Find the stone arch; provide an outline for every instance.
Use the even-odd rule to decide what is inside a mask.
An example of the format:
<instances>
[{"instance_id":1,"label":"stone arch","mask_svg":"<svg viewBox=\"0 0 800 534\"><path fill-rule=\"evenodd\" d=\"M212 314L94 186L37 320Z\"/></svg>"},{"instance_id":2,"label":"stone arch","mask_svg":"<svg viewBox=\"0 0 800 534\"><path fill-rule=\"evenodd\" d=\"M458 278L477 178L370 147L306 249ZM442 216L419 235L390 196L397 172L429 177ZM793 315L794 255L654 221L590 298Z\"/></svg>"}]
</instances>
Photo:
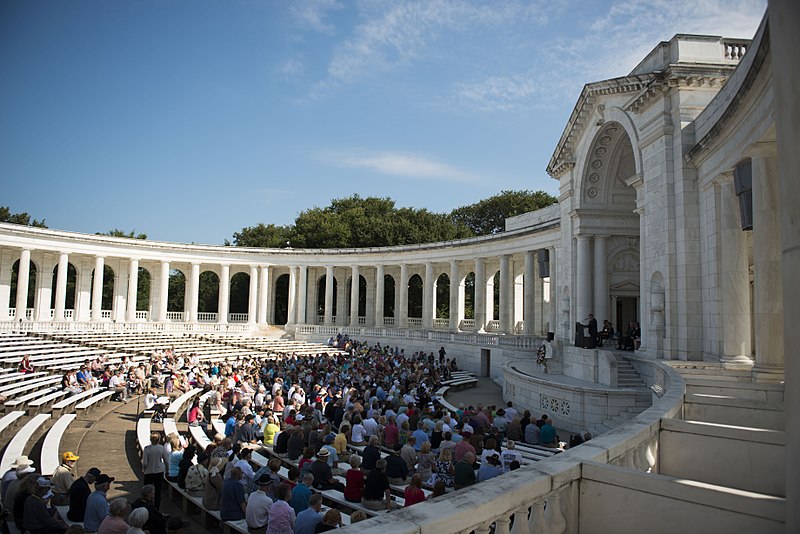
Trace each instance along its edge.
<instances>
[{"instance_id":1,"label":"stone arch","mask_svg":"<svg viewBox=\"0 0 800 534\"><path fill-rule=\"evenodd\" d=\"M168 304L167 308L168 312L184 312L186 303L186 277L184 272L176 268L172 268L169 274L168 297Z\"/></svg>"},{"instance_id":2,"label":"stone arch","mask_svg":"<svg viewBox=\"0 0 800 534\"><path fill-rule=\"evenodd\" d=\"M276 277L274 289L274 312L273 316L275 325L285 325L288 321L289 280L289 276L288 272Z\"/></svg>"},{"instance_id":3,"label":"stone arch","mask_svg":"<svg viewBox=\"0 0 800 534\"><path fill-rule=\"evenodd\" d=\"M199 274L198 306L198 313L217 313L219 309L219 297L221 281L219 276L216 272L209 270L205 270Z\"/></svg>"},{"instance_id":4,"label":"stone arch","mask_svg":"<svg viewBox=\"0 0 800 534\"><path fill-rule=\"evenodd\" d=\"M37 284L36 285L38 269L36 263L32 260L30 260L29 265L28 288L28 296L26 306L26 308L32 308L34 307ZM17 282L19 269L19 260L16 260L12 266L12 273L10 286L9 303L9 308L14 309L16 305Z\"/></svg>"},{"instance_id":5,"label":"stone arch","mask_svg":"<svg viewBox=\"0 0 800 534\"><path fill-rule=\"evenodd\" d=\"M465 275L463 279L464 291L464 319L469 319L474 320L475 316L475 292L476 288L474 271L471 271Z\"/></svg>"},{"instance_id":6,"label":"stone arch","mask_svg":"<svg viewBox=\"0 0 800 534\"><path fill-rule=\"evenodd\" d=\"M396 301L396 283L394 278L392 275L386 274L384 276L384 300L383 317L395 317Z\"/></svg>"},{"instance_id":7,"label":"stone arch","mask_svg":"<svg viewBox=\"0 0 800 534\"><path fill-rule=\"evenodd\" d=\"M584 164L579 187L579 201L582 208L609 209L616 211L635 210L635 192L625 181L637 174L637 164L634 148L626 129L619 122L605 122L598 130L583 158Z\"/></svg>"},{"instance_id":8,"label":"stone arch","mask_svg":"<svg viewBox=\"0 0 800 534\"><path fill-rule=\"evenodd\" d=\"M76 301L77 268L70 262L67 263L66 295L64 310L74 310ZM58 264L56 264L52 272L51 292L50 305L50 309L54 309L56 304L57 292L56 290L57 286Z\"/></svg>"},{"instance_id":9,"label":"stone arch","mask_svg":"<svg viewBox=\"0 0 800 534\"><path fill-rule=\"evenodd\" d=\"M423 282L422 277L418 274L413 274L408 281L408 318L422 318L423 306Z\"/></svg>"},{"instance_id":10,"label":"stone arch","mask_svg":"<svg viewBox=\"0 0 800 534\"><path fill-rule=\"evenodd\" d=\"M457 291L457 286L452 286L448 273L442 273L435 279L434 286L434 318L450 318L450 291Z\"/></svg>"},{"instance_id":11,"label":"stone arch","mask_svg":"<svg viewBox=\"0 0 800 534\"><path fill-rule=\"evenodd\" d=\"M248 313L249 307L249 289L251 280L249 273L241 271L233 274L230 281L229 312L237 314L244 314Z\"/></svg>"}]
</instances>

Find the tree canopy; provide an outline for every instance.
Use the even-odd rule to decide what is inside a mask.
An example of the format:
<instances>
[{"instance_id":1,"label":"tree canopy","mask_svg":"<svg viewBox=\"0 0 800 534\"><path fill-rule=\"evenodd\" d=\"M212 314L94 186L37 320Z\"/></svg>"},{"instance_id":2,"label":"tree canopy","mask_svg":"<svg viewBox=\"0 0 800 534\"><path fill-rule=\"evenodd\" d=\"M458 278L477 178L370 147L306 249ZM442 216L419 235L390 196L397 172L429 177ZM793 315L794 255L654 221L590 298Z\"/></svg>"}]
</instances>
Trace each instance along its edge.
<instances>
[{"instance_id":1,"label":"tree canopy","mask_svg":"<svg viewBox=\"0 0 800 534\"><path fill-rule=\"evenodd\" d=\"M94 235L102 235L114 237L118 237L131 238L145 240L147 239L147 234L143 233L136 233L135 229L128 232L116 228L105 232L98 232Z\"/></svg>"},{"instance_id":2,"label":"tree canopy","mask_svg":"<svg viewBox=\"0 0 800 534\"><path fill-rule=\"evenodd\" d=\"M504 191L487 199L482 200L474 204L460 207L452 211L451 216L455 223L469 227L475 235L486 235L498 233L504 230L504 223L506 218L537 210L558 202L556 198L543 191L525 191Z\"/></svg>"},{"instance_id":3,"label":"tree canopy","mask_svg":"<svg viewBox=\"0 0 800 534\"><path fill-rule=\"evenodd\" d=\"M0 222L4 222L9 223L43 228L47 228L45 219L39 220L35 219L31 219L31 216L27 212L17 213L11 213L10 208L5 206L0 206Z\"/></svg>"}]
</instances>

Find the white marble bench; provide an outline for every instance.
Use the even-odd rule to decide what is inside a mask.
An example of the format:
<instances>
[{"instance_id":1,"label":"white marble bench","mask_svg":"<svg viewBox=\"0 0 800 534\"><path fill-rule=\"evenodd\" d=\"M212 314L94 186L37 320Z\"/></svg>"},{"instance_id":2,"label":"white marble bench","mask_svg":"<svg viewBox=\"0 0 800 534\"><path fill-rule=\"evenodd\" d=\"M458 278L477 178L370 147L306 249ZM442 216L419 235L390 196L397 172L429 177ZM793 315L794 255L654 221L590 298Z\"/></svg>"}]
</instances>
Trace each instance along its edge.
<instances>
[{"instance_id":1,"label":"white marble bench","mask_svg":"<svg viewBox=\"0 0 800 534\"><path fill-rule=\"evenodd\" d=\"M93 388L80 393L72 395L56 403L52 407L53 413L55 414L72 407L76 403L86 398L96 394L102 388Z\"/></svg>"},{"instance_id":2,"label":"white marble bench","mask_svg":"<svg viewBox=\"0 0 800 534\"><path fill-rule=\"evenodd\" d=\"M8 470L10 465L19 457L23 455L30 439L40 428L44 424L51 418L51 414L40 414L35 416L29 421L17 432L9 443L0 462L0 472L4 473Z\"/></svg>"},{"instance_id":3,"label":"white marble bench","mask_svg":"<svg viewBox=\"0 0 800 534\"><path fill-rule=\"evenodd\" d=\"M113 391L107 390L88 398L82 401L75 405L75 410L85 410L98 404L102 402L108 401L116 393Z\"/></svg>"},{"instance_id":4,"label":"white marble bench","mask_svg":"<svg viewBox=\"0 0 800 534\"><path fill-rule=\"evenodd\" d=\"M41 473L45 476L51 476L60 463L60 458L59 451L61 439L67 428L70 424L76 418L76 414L65 414L60 417L49 430L45 437L41 450L40 463Z\"/></svg>"}]
</instances>

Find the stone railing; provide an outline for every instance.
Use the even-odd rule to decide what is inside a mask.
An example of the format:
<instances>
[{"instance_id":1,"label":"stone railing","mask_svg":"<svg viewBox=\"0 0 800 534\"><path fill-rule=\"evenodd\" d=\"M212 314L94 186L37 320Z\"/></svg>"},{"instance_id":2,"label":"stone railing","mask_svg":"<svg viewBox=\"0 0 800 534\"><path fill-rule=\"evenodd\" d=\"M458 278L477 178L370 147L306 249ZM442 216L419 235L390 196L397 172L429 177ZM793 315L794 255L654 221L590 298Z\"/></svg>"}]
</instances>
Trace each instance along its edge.
<instances>
[{"instance_id":1,"label":"stone railing","mask_svg":"<svg viewBox=\"0 0 800 534\"><path fill-rule=\"evenodd\" d=\"M228 313L228 322L234 323L247 322L249 315L248 313Z\"/></svg>"},{"instance_id":2,"label":"stone railing","mask_svg":"<svg viewBox=\"0 0 800 534\"><path fill-rule=\"evenodd\" d=\"M68 321L0 321L0 332L61 332L68 331L72 332L89 331L118 332L211 332L234 333L245 333L255 329L254 325L242 324L199 323L193 324L189 323L125 322L113 322L104 321L100 322Z\"/></svg>"},{"instance_id":3,"label":"stone railing","mask_svg":"<svg viewBox=\"0 0 800 534\"><path fill-rule=\"evenodd\" d=\"M438 318L438 317L434 319L434 325L433 325L435 329L445 329L449 328L449 319L447 318Z\"/></svg>"},{"instance_id":4,"label":"stone railing","mask_svg":"<svg viewBox=\"0 0 800 534\"><path fill-rule=\"evenodd\" d=\"M460 330L475 330L476 326L475 320L473 319L462 319L459 325Z\"/></svg>"},{"instance_id":5,"label":"stone railing","mask_svg":"<svg viewBox=\"0 0 800 534\"><path fill-rule=\"evenodd\" d=\"M26 319L30 320L33 316L34 310L34 308L27 308L26 311ZM9 308L8 313L9 318L12 319L16 318L16 308Z\"/></svg>"},{"instance_id":6,"label":"stone railing","mask_svg":"<svg viewBox=\"0 0 800 534\"><path fill-rule=\"evenodd\" d=\"M184 312L169 312L169 310L166 314L166 319L169 321L183 321L184 319Z\"/></svg>"},{"instance_id":7,"label":"stone railing","mask_svg":"<svg viewBox=\"0 0 800 534\"><path fill-rule=\"evenodd\" d=\"M219 315L215 312L198 312L197 317L198 317L198 321L203 322L216 322Z\"/></svg>"},{"instance_id":8,"label":"stone railing","mask_svg":"<svg viewBox=\"0 0 800 534\"><path fill-rule=\"evenodd\" d=\"M422 319L420 318L415 318L409 317L408 320L408 326L413 328L414 327L421 327L422 325Z\"/></svg>"},{"instance_id":9,"label":"stone railing","mask_svg":"<svg viewBox=\"0 0 800 534\"><path fill-rule=\"evenodd\" d=\"M111 319L112 317L112 310L101 310L101 318L104 319Z\"/></svg>"},{"instance_id":10,"label":"stone railing","mask_svg":"<svg viewBox=\"0 0 800 534\"><path fill-rule=\"evenodd\" d=\"M138 320L144 320L144 321L148 320L149 315L149 311L136 311L135 314L135 319Z\"/></svg>"},{"instance_id":11,"label":"stone railing","mask_svg":"<svg viewBox=\"0 0 800 534\"><path fill-rule=\"evenodd\" d=\"M606 463L646 472L658 472L658 435L662 418L678 417L682 407L685 384L677 372L660 362L640 360L640 365L652 368L642 376L664 386L664 394L630 422L584 444L502 476L415 506L370 519L356 527L347 527L351 532L378 531L394 534L418 534L428 532L440 534L458 533L496 534L541 532L551 534L582 531L578 513L584 497L580 492L583 464ZM585 531L592 531L591 525L583 525Z\"/></svg>"},{"instance_id":12,"label":"stone railing","mask_svg":"<svg viewBox=\"0 0 800 534\"><path fill-rule=\"evenodd\" d=\"M722 54L724 59L737 62L743 58L751 42L750 40L734 39L722 39L720 43L722 47Z\"/></svg>"},{"instance_id":13,"label":"stone railing","mask_svg":"<svg viewBox=\"0 0 800 534\"><path fill-rule=\"evenodd\" d=\"M533 336L510 336L486 333L464 332L454 333L438 330L423 330L418 328L400 329L396 328L307 325L296 325L295 336L322 337L327 337L341 333L357 339L361 339L366 337L434 341L444 343L453 343L486 346L500 346L510 349L535 350L543 341L543 337Z\"/></svg>"}]
</instances>

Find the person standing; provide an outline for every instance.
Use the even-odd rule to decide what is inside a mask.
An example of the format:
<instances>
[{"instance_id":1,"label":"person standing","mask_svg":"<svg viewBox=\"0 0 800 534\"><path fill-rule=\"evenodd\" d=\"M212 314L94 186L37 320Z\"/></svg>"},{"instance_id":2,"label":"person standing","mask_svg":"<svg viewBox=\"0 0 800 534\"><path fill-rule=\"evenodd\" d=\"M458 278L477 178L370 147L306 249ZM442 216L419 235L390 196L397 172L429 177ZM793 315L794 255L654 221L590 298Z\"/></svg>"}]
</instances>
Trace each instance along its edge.
<instances>
[{"instance_id":1,"label":"person standing","mask_svg":"<svg viewBox=\"0 0 800 534\"><path fill-rule=\"evenodd\" d=\"M154 486L155 490L155 497L154 504L156 509L160 509L162 487L164 476L166 469L169 464L169 456L165 448L160 442L160 434L153 432L150 437L151 443L144 448L142 458L142 462L144 477L143 481L145 485L150 484Z\"/></svg>"},{"instance_id":2,"label":"person standing","mask_svg":"<svg viewBox=\"0 0 800 534\"><path fill-rule=\"evenodd\" d=\"M589 341L589 348L593 349L597 347L598 333L598 324L596 319L593 314L590 313L588 317L589 319L588 323Z\"/></svg>"},{"instance_id":3,"label":"person standing","mask_svg":"<svg viewBox=\"0 0 800 534\"><path fill-rule=\"evenodd\" d=\"M53 494L51 501L52 505L65 505L69 504L69 490L75 479L73 471L75 463L80 457L69 451L62 454L62 462L55 470L51 478L51 483Z\"/></svg>"}]
</instances>

